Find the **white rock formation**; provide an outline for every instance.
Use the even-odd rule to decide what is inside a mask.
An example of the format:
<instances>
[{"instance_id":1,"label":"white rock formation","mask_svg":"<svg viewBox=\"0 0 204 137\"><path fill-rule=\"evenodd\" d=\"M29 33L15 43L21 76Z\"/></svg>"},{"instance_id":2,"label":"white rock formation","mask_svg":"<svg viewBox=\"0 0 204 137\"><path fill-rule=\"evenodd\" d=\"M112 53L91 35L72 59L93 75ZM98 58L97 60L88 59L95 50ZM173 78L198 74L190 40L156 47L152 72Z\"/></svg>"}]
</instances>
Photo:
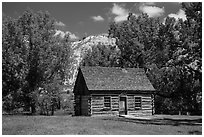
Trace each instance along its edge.
<instances>
[{"instance_id":1,"label":"white rock formation","mask_svg":"<svg viewBox=\"0 0 204 137\"><path fill-rule=\"evenodd\" d=\"M110 46L115 46L117 47L116 43L116 39L114 38L110 38L109 39L108 34L100 34L102 35L90 36L86 37L85 39L74 42L71 43L71 48L73 49L73 53L71 57L73 60L70 70L71 74L74 74L65 82L65 86L66 84L73 85L76 79L77 73L78 72L77 70L84 57L87 53L87 51L92 51L92 47L101 44L101 45Z\"/></svg>"}]
</instances>

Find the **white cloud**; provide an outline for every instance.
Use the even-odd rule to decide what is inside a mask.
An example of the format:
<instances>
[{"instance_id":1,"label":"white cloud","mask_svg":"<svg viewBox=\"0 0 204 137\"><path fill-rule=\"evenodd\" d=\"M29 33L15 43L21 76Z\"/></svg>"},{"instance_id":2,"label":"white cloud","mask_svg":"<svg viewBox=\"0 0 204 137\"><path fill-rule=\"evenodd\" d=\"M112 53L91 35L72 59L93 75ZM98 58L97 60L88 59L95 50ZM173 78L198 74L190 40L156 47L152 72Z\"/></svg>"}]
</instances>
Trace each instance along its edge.
<instances>
[{"instance_id":1,"label":"white cloud","mask_svg":"<svg viewBox=\"0 0 204 137\"><path fill-rule=\"evenodd\" d=\"M129 11L121 6L117 4L114 3L112 9L111 10L112 14L116 15L116 17L114 19L115 22L120 22L126 20L127 20L128 15Z\"/></svg>"},{"instance_id":2,"label":"white cloud","mask_svg":"<svg viewBox=\"0 0 204 137\"><path fill-rule=\"evenodd\" d=\"M114 3L113 5L112 12L113 14L118 15L123 15L128 13L128 11L121 6L117 4Z\"/></svg>"},{"instance_id":3,"label":"white cloud","mask_svg":"<svg viewBox=\"0 0 204 137\"><path fill-rule=\"evenodd\" d=\"M123 15L125 16L117 16L114 18L115 22L121 22L127 20L128 15Z\"/></svg>"},{"instance_id":4,"label":"white cloud","mask_svg":"<svg viewBox=\"0 0 204 137\"><path fill-rule=\"evenodd\" d=\"M75 35L76 34L69 32L71 31L67 31L65 32L60 30L56 30L56 34L55 32L54 36L60 36L62 38L66 37L64 36L68 34L70 39L70 40L74 40L79 39L79 37Z\"/></svg>"},{"instance_id":5,"label":"white cloud","mask_svg":"<svg viewBox=\"0 0 204 137\"><path fill-rule=\"evenodd\" d=\"M54 36L61 36L59 37L64 38L65 34L66 33L60 30L56 30L56 34L55 32Z\"/></svg>"},{"instance_id":6,"label":"white cloud","mask_svg":"<svg viewBox=\"0 0 204 137\"><path fill-rule=\"evenodd\" d=\"M69 38L72 40L80 39L79 38L79 37L75 35L75 34L68 31L66 31L66 34L69 34Z\"/></svg>"},{"instance_id":7,"label":"white cloud","mask_svg":"<svg viewBox=\"0 0 204 137\"><path fill-rule=\"evenodd\" d=\"M145 5L155 5L155 2L144 2Z\"/></svg>"},{"instance_id":8,"label":"white cloud","mask_svg":"<svg viewBox=\"0 0 204 137\"><path fill-rule=\"evenodd\" d=\"M104 18L102 16L98 15L99 16L92 16L91 18L95 21L104 21Z\"/></svg>"},{"instance_id":9,"label":"white cloud","mask_svg":"<svg viewBox=\"0 0 204 137\"><path fill-rule=\"evenodd\" d=\"M60 22L55 22L55 25L58 26L65 27L66 26L63 22L59 21Z\"/></svg>"},{"instance_id":10,"label":"white cloud","mask_svg":"<svg viewBox=\"0 0 204 137\"><path fill-rule=\"evenodd\" d=\"M174 17L177 21L180 17L182 20L186 20L186 17L185 12L181 9L175 14L172 13L167 16L172 17Z\"/></svg>"},{"instance_id":11,"label":"white cloud","mask_svg":"<svg viewBox=\"0 0 204 137\"><path fill-rule=\"evenodd\" d=\"M140 6L139 9L141 12L146 13L150 16L148 17L158 17L163 15L165 11L164 12L164 8L165 7L161 8L154 6L148 6L144 4Z\"/></svg>"}]
</instances>

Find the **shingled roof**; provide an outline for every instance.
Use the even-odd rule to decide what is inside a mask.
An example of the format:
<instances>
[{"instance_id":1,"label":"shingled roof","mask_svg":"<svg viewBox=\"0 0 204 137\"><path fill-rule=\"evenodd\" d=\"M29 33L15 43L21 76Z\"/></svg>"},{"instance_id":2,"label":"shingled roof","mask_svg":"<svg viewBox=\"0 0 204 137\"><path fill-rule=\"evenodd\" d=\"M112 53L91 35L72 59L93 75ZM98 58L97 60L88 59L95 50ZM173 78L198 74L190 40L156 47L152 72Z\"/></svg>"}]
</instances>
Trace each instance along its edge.
<instances>
[{"instance_id":1,"label":"shingled roof","mask_svg":"<svg viewBox=\"0 0 204 137\"><path fill-rule=\"evenodd\" d=\"M156 90L154 88L148 79L143 69L139 68L128 68L110 67L80 67L86 83L89 90L131 90L148 91L152 91Z\"/></svg>"}]
</instances>

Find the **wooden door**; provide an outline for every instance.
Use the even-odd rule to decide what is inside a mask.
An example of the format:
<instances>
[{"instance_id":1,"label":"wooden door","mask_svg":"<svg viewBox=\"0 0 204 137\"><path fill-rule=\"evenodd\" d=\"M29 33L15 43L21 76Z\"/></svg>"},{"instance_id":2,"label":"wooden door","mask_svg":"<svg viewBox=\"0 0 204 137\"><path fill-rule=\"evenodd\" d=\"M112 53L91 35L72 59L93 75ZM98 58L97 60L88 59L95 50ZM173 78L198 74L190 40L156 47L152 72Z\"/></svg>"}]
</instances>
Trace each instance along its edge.
<instances>
[{"instance_id":1,"label":"wooden door","mask_svg":"<svg viewBox=\"0 0 204 137\"><path fill-rule=\"evenodd\" d=\"M120 97L119 106L119 115L127 115L127 98L125 97Z\"/></svg>"}]
</instances>

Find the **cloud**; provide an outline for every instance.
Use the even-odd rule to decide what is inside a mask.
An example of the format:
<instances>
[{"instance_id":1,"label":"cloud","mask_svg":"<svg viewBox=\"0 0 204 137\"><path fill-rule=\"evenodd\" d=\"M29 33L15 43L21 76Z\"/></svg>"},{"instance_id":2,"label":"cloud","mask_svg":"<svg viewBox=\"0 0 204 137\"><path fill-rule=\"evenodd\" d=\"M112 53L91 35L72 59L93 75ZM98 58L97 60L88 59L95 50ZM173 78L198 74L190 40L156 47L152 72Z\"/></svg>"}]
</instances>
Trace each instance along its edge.
<instances>
[{"instance_id":1,"label":"cloud","mask_svg":"<svg viewBox=\"0 0 204 137\"><path fill-rule=\"evenodd\" d=\"M129 11L121 6L117 4L114 3L112 8L111 11L112 14L116 15L116 17L114 19L115 22L120 22L126 20L127 20L128 15Z\"/></svg>"},{"instance_id":2,"label":"cloud","mask_svg":"<svg viewBox=\"0 0 204 137\"><path fill-rule=\"evenodd\" d=\"M69 32L71 31L67 31L65 32L60 30L56 30L56 34L55 32L54 36L60 36L62 39L63 37L64 39L65 35L69 35L69 39L71 40L75 40L79 39L79 37L75 35L76 34Z\"/></svg>"},{"instance_id":3,"label":"cloud","mask_svg":"<svg viewBox=\"0 0 204 137\"><path fill-rule=\"evenodd\" d=\"M152 5L156 5L156 3L154 2L140 2L139 5L150 5L148 6Z\"/></svg>"},{"instance_id":4,"label":"cloud","mask_svg":"<svg viewBox=\"0 0 204 137\"><path fill-rule=\"evenodd\" d=\"M154 6L149 6L144 4L140 6L139 9L141 12L146 13L150 16L148 17L158 17L163 15L165 11L164 12L164 8L165 7L161 8Z\"/></svg>"},{"instance_id":5,"label":"cloud","mask_svg":"<svg viewBox=\"0 0 204 137\"><path fill-rule=\"evenodd\" d=\"M60 30L56 30L56 34L55 32L54 36L61 36L59 37L64 38L65 34L66 33Z\"/></svg>"},{"instance_id":6,"label":"cloud","mask_svg":"<svg viewBox=\"0 0 204 137\"><path fill-rule=\"evenodd\" d=\"M56 20L55 25L58 26L65 27L66 26L63 22L59 21L58 23Z\"/></svg>"},{"instance_id":7,"label":"cloud","mask_svg":"<svg viewBox=\"0 0 204 137\"><path fill-rule=\"evenodd\" d=\"M155 5L155 2L144 2L145 5Z\"/></svg>"},{"instance_id":8,"label":"cloud","mask_svg":"<svg viewBox=\"0 0 204 137\"><path fill-rule=\"evenodd\" d=\"M180 19L185 20L187 19L185 13L186 12L181 9L175 14L172 13L167 16L172 17L174 17L177 21L180 17Z\"/></svg>"},{"instance_id":9,"label":"cloud","mask_svg":"<svg viewBox=\"0 0 204 137\"><path fill-rule=\"evenodd\" d=\"M75 34L68 31L66 31L66 34L69 34L69 38L72 40L76 40L80 38L79 37L75 35Z\"/></svg>"},{"instance_id":10,"label":"cloud","mask_svg":"<svg viewBox=\"0 0 204 137\"><path fill-rule=\"evenodd\" d=\"M93 16L91 17L95 22L100 21L104 21L104 18L99 15L97 16Z\"/></svg>"}]
</instances>

